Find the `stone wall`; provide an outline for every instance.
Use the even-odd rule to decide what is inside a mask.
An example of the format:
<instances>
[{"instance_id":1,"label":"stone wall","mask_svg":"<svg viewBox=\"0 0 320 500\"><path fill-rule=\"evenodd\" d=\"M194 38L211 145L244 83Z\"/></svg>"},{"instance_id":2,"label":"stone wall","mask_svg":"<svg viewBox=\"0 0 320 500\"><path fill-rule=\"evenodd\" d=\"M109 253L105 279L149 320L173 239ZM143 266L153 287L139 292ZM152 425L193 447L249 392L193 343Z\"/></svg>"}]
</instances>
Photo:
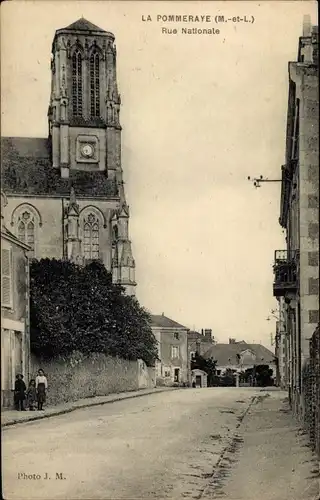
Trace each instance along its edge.
<instances>
[{"instance_id":1,"label":"stone wall","mask_svg":"<svg viewBox=\"0 0 320 500\"><path fill-rule=\"evenodd\" d=\"M138 361L138 389L152 388L156 387L156 374L155 367L148 367L144 361L140 359Z\"/></svg>"},{"instance_id":2,"label":"stone wall","mask_svg":"<svg viewBox=\"0 0 320 500\"><path fill-rule=\"evenodd\" d=\"M310 344L310 356L308 364L304 367L303 376L303 390L302 394L304 410L304 425L309 434L312 447L313 447L320 459L320 332L319 325L311 337Z\"/></svg>"},{"instance_id":3,"label":"stone wall","mask_svg":"<svg viewBox=\"0 0 320 500\"><path fill-rule=\"evenodd\" d=\"M89 356L84 356L80 353L73 353L73 355L52 361L43 361L33 356L31 358L31 375L34 379L39 368L43 369L48 379L47 405L53 405L70 401L75 401L80 399L129 391L134 391L140 389L154 386L152 380L152 369L147 367L142 360L134 361L130 361L118 358L109 357L103 354L93 354ZM142 369L143 375L140 374Z\"/></svg>"}]
</instances>

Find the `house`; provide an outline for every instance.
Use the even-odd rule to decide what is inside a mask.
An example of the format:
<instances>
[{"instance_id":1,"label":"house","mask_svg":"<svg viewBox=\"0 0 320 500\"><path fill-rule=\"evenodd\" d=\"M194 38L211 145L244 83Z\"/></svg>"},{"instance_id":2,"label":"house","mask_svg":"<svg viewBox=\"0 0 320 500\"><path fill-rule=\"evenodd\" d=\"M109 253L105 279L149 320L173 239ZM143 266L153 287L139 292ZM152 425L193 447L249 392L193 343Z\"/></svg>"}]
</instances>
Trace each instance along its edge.
<instances>
[{"instance_id":1,"label":"house","mask_svg":"<svg viewBox=\"0 0 320 500\"><path fill-rule=\"evenodd\" d=\"M217 368L217 375L223 374L226 370L230 369L239 372L244 371L247 369L252 368L256 365L269 365L273 372L274 377L276 373L276 363L274 354L261 344L247 344L242 342L240 343L218 344L214 345L205 352L203 356L206 360L212 358L217 361L216 370Z\"/></svg>"},{"instance_id":2,"label":"house","mask_svg":"<svg viewBox=\"0 0 320 500\"><path fill-rule=\"evenodd\" d=\"M14 385L16 374L22 373L26 380L29 378L30 350L29 321L29 266L27 253L31 247L20 241L5 227L4 223L3 214L7 201L5 194L2 191L1 196L1 401L2 407L7 408L11 406L13 402L12 391Z\"/></svg>"},{"instance_id":3,"label":"house","mask_svg":"<svg viewBox=\"0 0 320 500\"><path fill-rule=\"evenodd\" d=\"M189 382L189 371L190 365L188 355L188 341L187 336L190 329L163 315L151 315L151 324L152 330L158 342L158 354L160 361L157 362L156 368L157 384L173 385L175 383L183 384Z\"/></svg>"},{"instance_id":4,"label":"house","mask_svg":"<svg viewBox=\"0 0 320 500\"><path fill-rule=\"evenodd\" d=\"M117 53L113 34L82 18L66 27L56 30L52 43L47 45L49 63L51 46L51 91L48 109L42 111L48 118L48 131L44 131L43 137L1 137L2 185L8 199L6 222L17 238L31 245L33 258L68 259L81 265L99 259L112 274L113 282L122 285L128 295L135 295L135 261L133 257L129 232L130 212L126 201L121 154L122 127L120 121L121 98L118 90L117 73ZM20 83L23 89L23 75Z\"/></svg>"},{"instance_id":5,"label":"house","mask_svg":"<svg viewBox=\"0 0 320 500\"><path fill-rule=\"evenodd\" d=\"M319 89L318 26L312 26L309 15L304 17L302 36L299 37L297 59L288 63L288 98L285 152L285 164L281 166L281 190L279 222L286 236L286 248L275 250L273 296L279 301L279 309L284 321L282 332L286 337L286 382L294 414L308 425L314 418L309 409L314 407L314 402L309 405L310 381L313 377L319 381L319 368L311 375L308 371L313 355L310 349L310 341L319 322Z\"/></svg>"},{"instance_id":6,"label":"house","mask_svg":"<svg viewBox=\"0 0 320 500\"><path fill-rule=\"evenodd\" d=\"M189 360L193 359L197 351L201 355L209 349L212 344L214 344L214 338L212 335L212 329L201 329L201 333L193 330L188 331L188 352Z\"/></svg>"}]
</instances>

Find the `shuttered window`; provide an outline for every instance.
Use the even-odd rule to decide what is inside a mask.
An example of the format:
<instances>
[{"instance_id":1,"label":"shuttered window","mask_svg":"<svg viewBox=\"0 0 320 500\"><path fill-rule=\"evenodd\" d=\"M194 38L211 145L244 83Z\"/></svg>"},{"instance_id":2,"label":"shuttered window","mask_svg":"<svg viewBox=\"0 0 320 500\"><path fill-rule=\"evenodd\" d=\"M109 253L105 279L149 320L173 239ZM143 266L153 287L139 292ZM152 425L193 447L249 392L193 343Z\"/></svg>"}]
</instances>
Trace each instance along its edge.
<instances>
[{"instance_id":1,"label":"shuttered window","mask_svg":"<svg viewBox=\"0 0 320 500\"><path fill-rule=\"evenodd\" d=\"M2 306L7 307L12 307L12 264L11 249L2 248L1 255L1 300Z\"/></svg>"}]
</instances>

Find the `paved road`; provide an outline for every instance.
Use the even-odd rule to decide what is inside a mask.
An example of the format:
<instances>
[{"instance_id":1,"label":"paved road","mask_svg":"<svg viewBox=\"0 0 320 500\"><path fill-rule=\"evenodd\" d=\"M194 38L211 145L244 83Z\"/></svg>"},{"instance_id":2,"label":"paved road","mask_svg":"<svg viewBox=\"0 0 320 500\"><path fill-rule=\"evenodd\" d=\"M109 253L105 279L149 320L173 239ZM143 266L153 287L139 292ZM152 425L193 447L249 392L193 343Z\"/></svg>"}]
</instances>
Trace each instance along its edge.
<instances>
[{"instance_id":1,"label":"paved road","mask_svg":"<svg viewBox=\"0 0 320 500\"><path fill-rule=\"evenodd\" d=\"M118 499L203 499L222 498L229 500L320 500L319 480L316 463L312 458L305 436L299 434L290 414L282 403L285 394L278 391L259 392L251 388L210 388L206 389L187 389L137 398L80 410L68 414L6 428L3 432L3 490L5 499L81 500ZM251 405L253 395L257 396Z\"/></svg>"},{"instance_id":2,"label":"paved road","mask_svg":"<svg viewBox=\"0 0 320 500\"><path fill-rule=\"evenodd\" d=\"M255 393L255 389L219 388L187 389L128 400L97 407L78 410L72 413L8 428L3 430L3 491L5 499L91 499L194 498L201 494L214 467L238 422L237 418L245 411L251 398Z\"/></svg>"}]
</instances>

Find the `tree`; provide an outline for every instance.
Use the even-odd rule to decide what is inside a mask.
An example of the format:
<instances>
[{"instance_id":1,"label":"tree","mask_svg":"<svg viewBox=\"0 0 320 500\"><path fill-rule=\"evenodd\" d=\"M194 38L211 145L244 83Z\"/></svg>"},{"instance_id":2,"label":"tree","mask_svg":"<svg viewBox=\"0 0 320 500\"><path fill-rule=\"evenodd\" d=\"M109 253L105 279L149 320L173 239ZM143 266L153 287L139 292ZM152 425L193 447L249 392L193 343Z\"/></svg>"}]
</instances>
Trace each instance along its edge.
<instances>
[{"instance_id":1,"label":"tree","mask_svg":"<svg viewBox=\"0 0 320 500\"><path fill-rule=\"evenodd\" d=\"M157 343L150 326L150 316L135 298L126 296L121 286L113 284L111 275L100 262L94 262L84 267L78 266L68 261L60 261L53 259L42 259L31 264L30 277L31 298L30 303L31 335L31 345L32 351L39 355L51 358L68 354L75 350L85 353L99 352L128 359L135 359L142 358L149 365L153 365L157 356Z\"/></svg>"}]
</instances>

